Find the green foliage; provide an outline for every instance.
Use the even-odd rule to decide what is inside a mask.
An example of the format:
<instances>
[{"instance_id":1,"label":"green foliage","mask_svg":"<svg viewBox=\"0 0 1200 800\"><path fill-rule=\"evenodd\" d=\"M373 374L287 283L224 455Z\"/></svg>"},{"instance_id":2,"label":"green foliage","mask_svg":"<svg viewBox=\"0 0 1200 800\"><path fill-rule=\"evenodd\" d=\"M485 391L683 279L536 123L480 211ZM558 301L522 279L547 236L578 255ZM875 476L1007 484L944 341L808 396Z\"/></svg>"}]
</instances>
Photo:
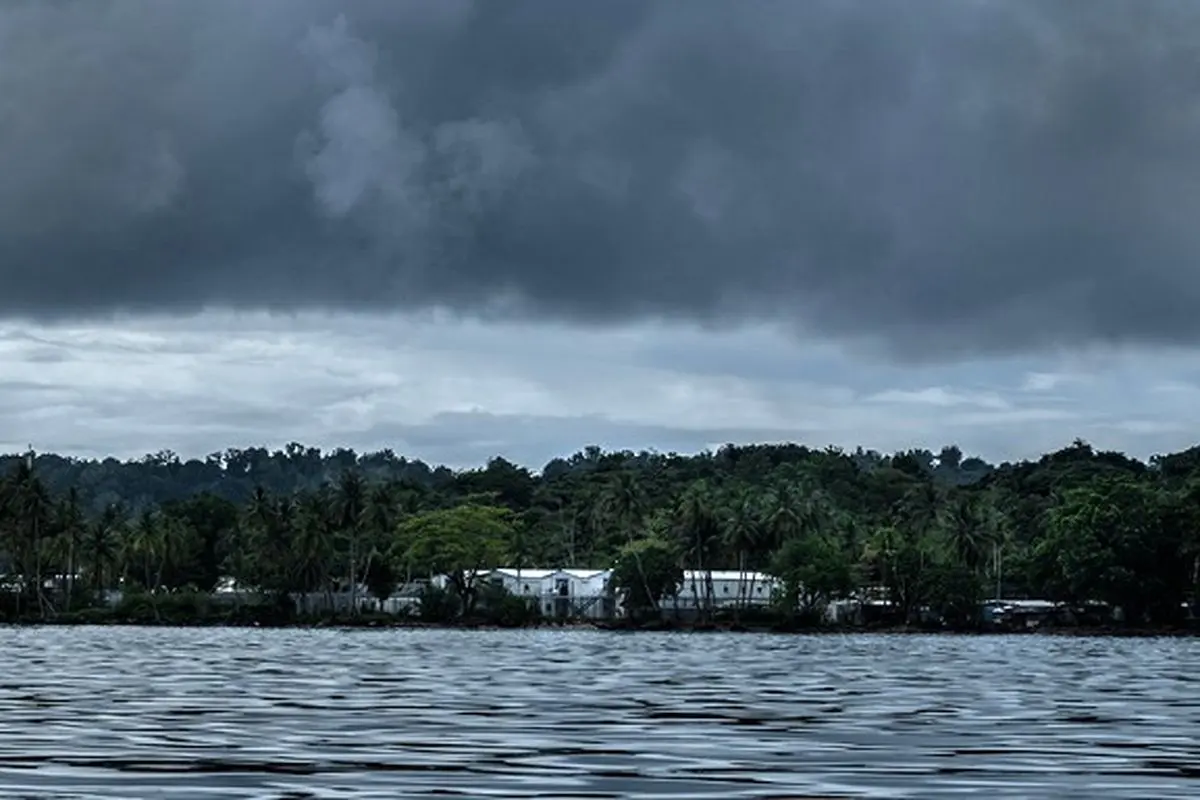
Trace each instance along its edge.
<instances>
[{"instance_id":1,"label":"green foliage","mask_svg":"<svg viewBox=\"0 0 1200 800\"><path fill-rule=\"evenodd\" d=\"M947 559L930 565L923 574L922 579L924 583L923 594L932 609L936 609L941 619L957 629L976 627L981 621L981 605L985 592L984 581L980 573L961 561Z\"/></svg>"},{"instance_id":2,"label":"green foliage","mask_svg":"<svg viewBox=\"0 0 1200 800\"><path fill-rule=\"evenodd\" d=\"M388 559L378 556L371 560L364 574L364 582L371 595L380 600L386 600L394 594L398 584L398 577L396 571Z\"/></svg>"},{"instance_id":3,"label":"green foliage","mask_svg":"<svg viewBox=\"0 0 1200 800\"><path fill-rule=\"evenodd\" d=\"M626 609L635 617L658 607L664 598L675 593L683 582L683 571L679 564L679 549L673 544L658 538L644 538L631 541L621 547L612 568L611 585L615 591L624 593Z\"/></svg>"},{"instance_id":4,"label":"green foliage","mask_svg":"<svg viewBox=\"0 0 1200 800\"><path fill-rule=\"evenodd\" d=\"M186 461L167 451L132 462L78 460L49 455L0 457L0 614L8 618L64 619L122 589L128 598L124 612L160 620L190 614L289 617L296 598L350 593L354 610L361 594L383 599L433 572L447 575L449 593L429 593L421 604L423 618L440 620L493 613L520 625L515 598L490 597L479 576L492 566L616 566L614 581L636 613L649 613L679 585L683 570L773 571L783 580L782 609L791 616L815 615L828 600L845 596L887 597L897 623L934 617L955 625L973 625L982 597L1039 597L1074 604L1096 601L1123 608L1130 622L1176 624L1197 604L1200 578L1200 447L1142 462L1078 442L1035 461L993 466L951 447L883 455L869 451L814 450L796 445L729 446L692 456L589 448L549 463L537 474L497 457L480 469L453 472L385 452L360 454L342 448L328 453L294 444L275 452L253 447ZM229 580L243 588L229 610L186 605ZM717 617L710 586L699 580L694 590L702 616ZM749 598L737 598L734 619L751 617Z\"/></svg>"},{"instance_id":5,"label":"green foliage","mask_svg":"<svg viewBox=\"0 0 1200 800\"><path fill-rule=\"evenodd\" d=\"M210 596L202 593L189 592L177 594L165 594L158 596L147 593L127 593L113 611L112 616L117 620L134 623L157 622L175 624L204 619L213 614L214 610Z\"/></svg>"},{"instance_id":6,"label":"green foliage","mask_svg":"<svg viewBox=\"0 0 1200 800\"><path fill-rule=\"evenodd\" d=\"M477 585L480 575L499 564L507 553L510 543L515 537L515 526L511 512L507 508L469 504L415 515L405 520L398 528L398 549L401 560L411 569L428 574L444 574L460 600L463 614L468 616L473 612L477 597Z\"/></svg>"},{"instance_id":7,"label":"green foliage","mask_svg":"<svg viewBox=\"0 0 1200 800\"><path fill-rule=\"evenodd\" d=\"M423 622L434 624L450 622L458 617L461 612L462 605L458 595L453 592L432 584L427 584L421 587L417 596L418 607L417 616Z\"/></svg>"},{"instance_id":8,"label":"green foliage","mask_svg":"<svg viewBox=\"0 0 1200 800\"><path fill-rule=\"evenodd\" d=\"M854 569L855 557L832 536L816 533L787 539L775 554L770 565L770 572L781 580L782 587L778 601L788 616L811 620L818 615L829 601L849 596L856 587Z\"/></svg>"},{"instance_id":9,"label":"green foliage","mask_svg":"<svg viewBox=\"0 0 1200 800\"><path fill-rule=\"evenodd\" d=\"M1177 557L1183 550L1186 531L1178 526L1191 523L1178 515L1177 498L1157 490L1155 486L1127 476L1116 478L1100 478L1084 486L1067 490L1050 513L1047 534L1035 547L1035 557L1044 570L1047 585L1059 595L1076 601L1099 600L1123 608L1127 617L1140 623L1154 609L1163 614L1167 599L1182 600L1179 593L1186 581L1187 563Z\"/></svg>"},{"instance_id":10,"label":"green foliage","mask_svg":"<svg viewBox=\"0 0 1200 800\"><path fill-rule=\"evenodd\" d=\"M534 599L516 596L508 592L501 586L486 584L480 587L479 598L479 609L485 621L501 627L522 627L535 624L542 618L538 602Z\"/></svg>"}]
</instances>

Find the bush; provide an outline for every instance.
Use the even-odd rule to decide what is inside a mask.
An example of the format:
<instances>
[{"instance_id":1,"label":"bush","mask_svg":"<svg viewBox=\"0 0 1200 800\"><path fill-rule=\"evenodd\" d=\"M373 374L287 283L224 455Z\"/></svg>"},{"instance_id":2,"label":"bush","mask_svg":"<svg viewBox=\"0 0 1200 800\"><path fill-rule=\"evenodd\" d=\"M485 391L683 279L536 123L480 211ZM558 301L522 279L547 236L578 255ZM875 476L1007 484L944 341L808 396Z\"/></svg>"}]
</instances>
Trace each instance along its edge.
<instances>
[{"instance_id":1,"label":"bush","mask_svg":"<svg viewBox=\"0 0 1200 800\"><path fill-rule=\"evenodd\" d=\"M112 612L112 616L123 621L134 622L159 622L179 624L206 621L214 616L211 601L208 595L191 592L158 594L138 593L125 595Z\"/></svg>"},{"instance_id":2,"label":"bush","mask_svg":"<svg viewBox=\"0 0 1200 800\"><path fill-rule=\"evenodd\" d=\"M114 615L112 609L105 607L88 607L60 616L59 621L65 624L97 624L112 623Z\"/></svg>"},{"instance_id":3,"label":"bush","mask_svg":"<svg viewBox=\"0 0 1200 800\"><path fill-rule=\"evenodd\" d=\"M445 623L455 620L459 615L461 604L460 600L452 591L428 584L422 587L418 595L418 607L417 616L422 622L431 623Z\"/></svg>"},{"instance_id":4,"label":"bush","mask_svg":"<svg viewBox=\"0 0 1200 800\"><path fill-rule=\"evenodd\" d=\"M517 596L510 593L500 586L488 585L480 588L478 609L486 622L503 627L524 627L538 622L541 618L540 606L536 599Z\"/></svg>"}]
</instances>

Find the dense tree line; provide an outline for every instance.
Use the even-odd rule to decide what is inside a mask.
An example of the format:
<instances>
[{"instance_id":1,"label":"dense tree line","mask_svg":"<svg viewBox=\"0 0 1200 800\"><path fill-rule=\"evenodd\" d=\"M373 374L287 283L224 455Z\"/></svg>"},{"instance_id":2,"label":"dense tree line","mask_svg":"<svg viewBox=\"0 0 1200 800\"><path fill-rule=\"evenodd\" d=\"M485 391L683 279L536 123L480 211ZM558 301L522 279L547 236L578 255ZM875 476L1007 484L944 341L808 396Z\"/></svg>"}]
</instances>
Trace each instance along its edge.
<instances>
[{"instance_id":1,"label":"dense tree line","mask_svg":"<svg viewBox=\"0 0 1200 800\"><path fill-rule=\"evenodd\" d=\"M675 588L681 569L767 571L784 582L777 608L791 618L811 616L828 600L867 593L888 598L899 622L931 612L953 624L970 624L986 596L1037 597L1077 604L1098 602L1122 608L1129 621L1158 624L1180 623L1196 605L1200 565L1200 448L1143 462L1078 442L1035 461L993 466L951 448L884 455L868 451L815 450L795 445L728 446L695 456L591 449L549 463L537 474L497 457L483 468L456 472L383 452L367 454L290 446L281 451L235 450L187 462L166 451L135 462L78 460L51 455L7 456L0 488L0 570L5 576L5 613L48 617L95 603L111 588L159 596L212 590L226 577L282 602L295 594L359 590L383 599L410 577L446 573L461 612L470 612L479 593L478 572L501 562L516 566L612 566L634 609L651 609Z\"/></svg>"}]
</instances>

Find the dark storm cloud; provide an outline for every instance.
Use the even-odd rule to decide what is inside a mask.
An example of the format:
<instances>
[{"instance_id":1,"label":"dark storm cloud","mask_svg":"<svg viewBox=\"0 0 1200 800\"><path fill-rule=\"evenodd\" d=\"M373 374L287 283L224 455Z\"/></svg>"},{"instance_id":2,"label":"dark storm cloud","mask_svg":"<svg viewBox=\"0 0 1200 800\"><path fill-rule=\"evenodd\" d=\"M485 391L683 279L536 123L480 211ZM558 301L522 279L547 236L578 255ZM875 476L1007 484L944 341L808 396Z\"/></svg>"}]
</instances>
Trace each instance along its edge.
<instances>
[{"instance_id":1,"label":"dark storm cloud","mask_svg":"<svg viewBox=\"0 0 1200 800\"><path fill-rule=\"evenodd\" d=\"M34 0L4 4L0 16L0 315L55 316L207 306L377 309L445 306L466 311L603 322L650 316L718 322L775 317L828 334L880 340L913 354L1026 347L1097 340L1192 341L1200 337L1200 226L1200 7L1193 0L1054 2L779 0L425 2L302 0Z\"/></svg>"}]
</instances>

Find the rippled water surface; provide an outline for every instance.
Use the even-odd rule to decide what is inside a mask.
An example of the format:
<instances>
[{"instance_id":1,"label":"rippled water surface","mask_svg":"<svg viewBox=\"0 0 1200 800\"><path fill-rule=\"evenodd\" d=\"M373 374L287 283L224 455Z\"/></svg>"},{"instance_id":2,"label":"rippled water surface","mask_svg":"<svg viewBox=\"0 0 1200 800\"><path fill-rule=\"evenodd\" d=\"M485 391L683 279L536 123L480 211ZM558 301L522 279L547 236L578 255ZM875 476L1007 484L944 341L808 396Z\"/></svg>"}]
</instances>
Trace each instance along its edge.
<instances>
[{"instance_id":1,"label":"rippled water surface","mask_svg":"<svg viewBox=\"0 0 1200 800\"><path fill-rule=\"evenodd\" d=\"M958 797L1200 798L1200 641L888 636L809 637L563 632L185 630L136 628L0 629L0 798L152 798L657 797L667 798Z\"/></svg>"}]
</instances>

